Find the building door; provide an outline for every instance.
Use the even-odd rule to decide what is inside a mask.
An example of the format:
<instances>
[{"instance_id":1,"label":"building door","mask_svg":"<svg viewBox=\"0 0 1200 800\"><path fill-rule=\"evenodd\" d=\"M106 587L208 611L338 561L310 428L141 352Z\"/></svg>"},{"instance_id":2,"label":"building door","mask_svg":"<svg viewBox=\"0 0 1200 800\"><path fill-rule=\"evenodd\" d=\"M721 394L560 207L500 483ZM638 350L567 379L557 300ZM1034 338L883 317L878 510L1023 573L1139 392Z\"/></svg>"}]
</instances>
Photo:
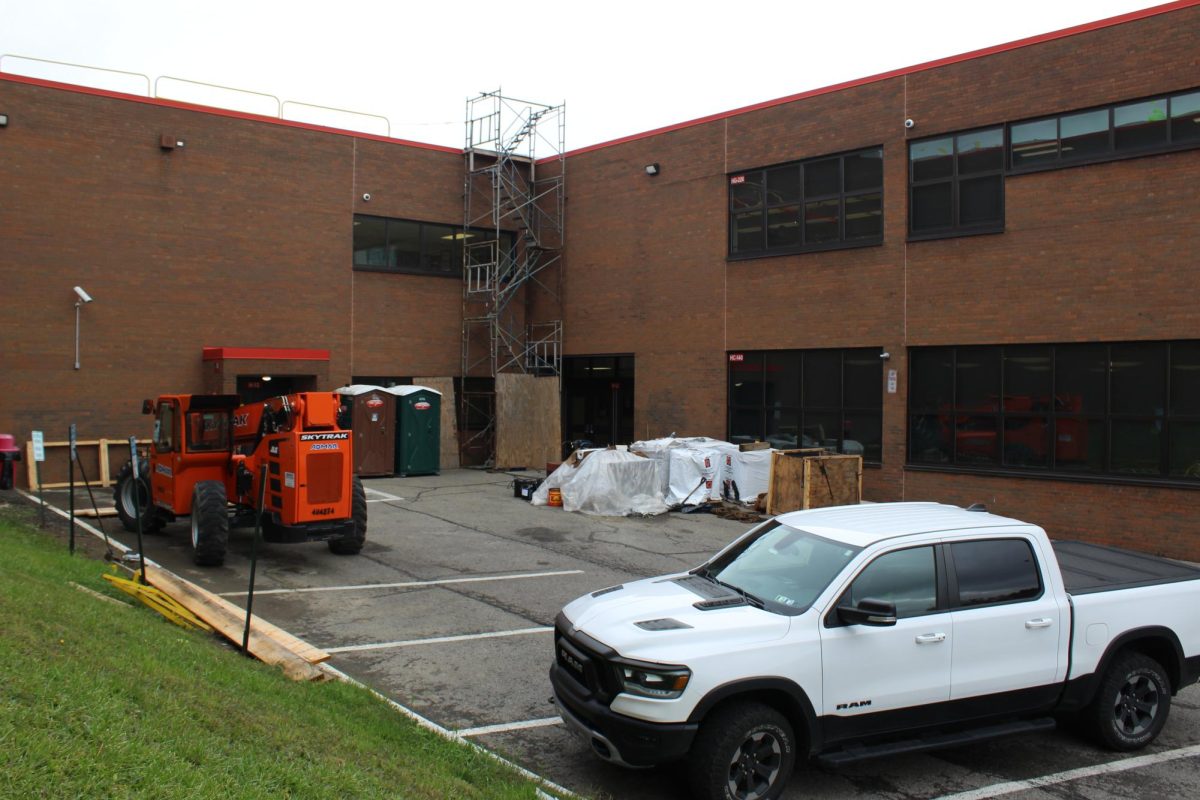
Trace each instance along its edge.
<instances>
[{"instance_id":1,"label":"building door","mask_svg":"<svg viewBox=\"0 0 1200 800\"><path fill-rule=\"evenodd\" d=\"M633 439L634 393L634 355L615 355L611 356L586 356L564 357L562 400L563 422L562 430L567 441L585 440L596 446L630 443Z\"/></svg>"}]
</instances>

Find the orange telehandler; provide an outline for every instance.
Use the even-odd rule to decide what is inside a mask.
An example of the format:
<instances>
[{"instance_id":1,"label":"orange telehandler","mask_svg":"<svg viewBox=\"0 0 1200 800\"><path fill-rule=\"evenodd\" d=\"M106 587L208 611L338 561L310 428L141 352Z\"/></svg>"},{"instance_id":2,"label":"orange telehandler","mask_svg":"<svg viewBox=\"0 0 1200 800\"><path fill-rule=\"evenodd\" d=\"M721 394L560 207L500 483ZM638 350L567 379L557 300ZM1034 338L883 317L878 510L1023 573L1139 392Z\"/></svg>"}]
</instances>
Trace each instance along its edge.
<instances>
[{"instance_id":1,"label":"orange telehandler","mask_svg":"<svg viewBox=\"0 0 1200 800\"><path fill-rule=\"evenodd\" d=\"M224 560L231 526L254 525L263 466L267 481L260 518L264 541L276 542L326 541L334 554L359 554L366 540L367 510L364 487L353 473L351 433L338 424L339 397L331 392L302 392L241 406L237 395L166 395L143 403L143 413L155 415L149 458L140 458L136 478L131 461L119 473L114 492L115 507L126 530L135 531L139 512L143 532L155 532L177 517L190 516L194 563L203 566L220 566Z\"/></svg>"}]
</instances>

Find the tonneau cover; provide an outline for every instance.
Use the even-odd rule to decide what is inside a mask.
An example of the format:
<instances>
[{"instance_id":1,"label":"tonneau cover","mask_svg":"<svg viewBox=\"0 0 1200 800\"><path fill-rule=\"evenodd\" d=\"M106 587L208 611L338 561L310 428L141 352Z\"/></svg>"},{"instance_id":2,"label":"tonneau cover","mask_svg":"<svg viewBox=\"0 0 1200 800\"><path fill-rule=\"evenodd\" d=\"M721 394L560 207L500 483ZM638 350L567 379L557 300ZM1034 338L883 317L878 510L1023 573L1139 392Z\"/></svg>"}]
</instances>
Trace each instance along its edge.
<instances>
[{"instance_id":1,"label":"tonneau cover","mask_svg":"<svg viewBox=\"0 0 1200 800\"><path fill-rule=\"evenodd\" d=\"M1200 580L1200 568L1181 562L1113 547L1076 541L1056 541L1052 542L1067 591L1071 594L1082 594L1191 580Z\"/></svg>"}]
</instances>

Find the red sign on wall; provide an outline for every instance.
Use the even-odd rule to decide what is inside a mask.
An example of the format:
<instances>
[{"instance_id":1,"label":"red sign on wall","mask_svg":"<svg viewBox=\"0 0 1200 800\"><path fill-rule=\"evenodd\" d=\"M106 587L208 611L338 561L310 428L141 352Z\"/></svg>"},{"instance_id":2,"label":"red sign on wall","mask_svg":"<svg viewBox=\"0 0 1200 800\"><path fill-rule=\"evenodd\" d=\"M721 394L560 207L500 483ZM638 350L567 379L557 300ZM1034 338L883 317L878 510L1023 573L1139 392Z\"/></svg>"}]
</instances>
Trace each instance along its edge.
<instances>
[{"instance_id":1,"label":"red sign on wall","mask_svg":"<svg viewBox=\"0 0 1200 800\"><path fill-rule=\"evenodd\" d=\"M729 362L744 362L744 354L740 353L733 353L729 355Z\"/></svg>"}]
</instances>

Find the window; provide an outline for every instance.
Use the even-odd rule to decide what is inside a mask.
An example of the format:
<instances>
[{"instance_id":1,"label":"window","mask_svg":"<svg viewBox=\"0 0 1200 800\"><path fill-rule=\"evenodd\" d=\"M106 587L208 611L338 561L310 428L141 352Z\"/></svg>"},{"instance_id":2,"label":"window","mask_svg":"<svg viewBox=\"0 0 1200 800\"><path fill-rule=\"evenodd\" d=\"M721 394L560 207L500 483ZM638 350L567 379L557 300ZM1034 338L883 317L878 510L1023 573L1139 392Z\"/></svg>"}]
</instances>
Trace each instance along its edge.
<instances>
[{"instance_id":1,"label":"window","mask_svg":"<svg viewBox=\"0 0 1200 800\"><path fill-rule=\"evenodd\" d=\"M876 244L882 242L882 148L877 147L851 153L782 165L731 175L729 195L730 233L729 252L731 257L751 257Z\"/></svg>"},{"instance_id":2,"label":"window","mask_svg":"<svg viewBox=\"0 0 1200 800\"><path fill-rule=\"evenodd\" d=\"M461 277L463 268L463 241L470 243L494 238L496 232L480 229L471 229L465 232L458 226L358 215L354 215L353 263L355 270L374 271L388 271ZM511 253L516 239L511 233L503 233L501 244L504 252Z\"/></svg>"},{"instance_id":3,"label":"window","mask_svg":"<svg viewBox=\"0 0 1200 800\"><path fill-rule=\"evenodd\" d=\"M865 462L880 463L882 450L882 364L879 348L838 350L784 350L729 353L728 370L729 441L735 442L766 441L776 448L828 447L843 453L862 455Z\"/></svg>"},{"instance_id":4,"label":"window","mask_svg":"<svg viewBox=\"0 0 1200 800\"><path fill-rule=\"evenodd\" d=\"M1009 166L1014 173L1053 168L1200 145L1200 91L1194 90L1182 93L1114 104L1090 110L1072 112L1042 119L1009 124Z\"/></svg>"},{"instance_id":5,"label":"window","mask_svg":"<svg viewBox=\"0 0 1200 800\"><path fill-rule=\"evenodd\" d=\"M910 233L913 237L952 235L977 232L997 232L1003 230L1004 127L994 127L969 132L912 142L909 147L910 211Z\"/></svg>"},{"instance_id":6,"label":"window","mask_svg":"<svg viewBox=\"0 0 1200 800\"><path fill-rule=\"evenodd\" d=\"M922 348L911 350L908 443L908 463L974 468L999 468L1074 474L1200 480L1200 341Z\"/></svg>"},{"instance_id":7,"label":"window","mask_svg":"<svg viewBox=\"0 0 1200 800\"><path fill-rule=\"evenodd\" d=\"M187 451L192 452L221 452L229 449L229 413L225 411L192 411L187 413Z\"/></svg>"},{"instance_id":8,"label":"window","mask_svg":"<svg viewBox=\"0 0 1200 800\"><path fill-rule=\"evenodd\" d=\"M174 402L164 402L159 404L154 425L153 438L155 449L158 453L164 453L175 452L175 430L176 408Z\"/></svg>"},{"instance_id":9,"label":"window","mask_svg":"<svg viewBox=\"0 0 1200 800\"><path fill-rule=\"evenodd\" d=\"M1029 543L1022 539L999 539L993 540L951 543L950 554L957 583L957 600L955 605L959 607L974 607L1035 599L1041 596L1042 588L1039 570Z\"/></svg>"},{"instance_id":10,"label":"window","mask_svg":"<svg viewBox=\"0 0 1200 800\"><path fill-rule=\"evenodd\" d=\"M856 607L864 598L895 604L898 619L923 615L937 610L937 577L933 546L906 549L885 554L872 561L855 579L841 604Z\"/></svg>"}]
</instances>

